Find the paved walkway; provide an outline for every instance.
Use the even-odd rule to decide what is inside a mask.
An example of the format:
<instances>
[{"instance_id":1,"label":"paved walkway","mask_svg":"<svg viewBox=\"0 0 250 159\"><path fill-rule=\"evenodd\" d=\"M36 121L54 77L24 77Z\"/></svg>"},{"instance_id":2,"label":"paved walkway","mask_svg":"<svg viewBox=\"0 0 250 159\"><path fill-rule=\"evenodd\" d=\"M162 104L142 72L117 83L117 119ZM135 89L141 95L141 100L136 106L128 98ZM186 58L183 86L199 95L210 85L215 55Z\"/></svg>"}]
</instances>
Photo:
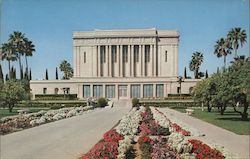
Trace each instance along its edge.
<instances>
[{"instance_id":1,"label":"paved walkway","mask_svg":"<svg viewBox=\"0 0 250 159\"><path fill-rule=\"evenodd\" d=\"M79 158L82 153L86 153L91 147L101 139L103 134L114 126L121 118L124 114L130 110L127 101L119 101L115 102L114 106L111 110L106 108L99 110L94 110L93 112L54 122L18 132L13 133L8 135L0 136L1 147L0 156L1 159L53 159L74 159Z\"/></svg>"},{"instance_id":2,"label":"paved walkway","mask_svg":"<svg viewBox=\"0 0 250 159\"><path fill-rule=\"evenodd\" d=\"M208 142L209 143L217 144L223 146L228 150L233 153L237 154L238 158L242 159L246 159L250 158L250 136L248 135L238 135L234 133L221 128L211 124L198 119L168 108L158 108L159 110L163 112L167 112L169 115L173 115L175 117L179 120L193 128L198 129L201 133L206 135L203 137L199 137L203 140Z\"/></svg>"}]
</instances>

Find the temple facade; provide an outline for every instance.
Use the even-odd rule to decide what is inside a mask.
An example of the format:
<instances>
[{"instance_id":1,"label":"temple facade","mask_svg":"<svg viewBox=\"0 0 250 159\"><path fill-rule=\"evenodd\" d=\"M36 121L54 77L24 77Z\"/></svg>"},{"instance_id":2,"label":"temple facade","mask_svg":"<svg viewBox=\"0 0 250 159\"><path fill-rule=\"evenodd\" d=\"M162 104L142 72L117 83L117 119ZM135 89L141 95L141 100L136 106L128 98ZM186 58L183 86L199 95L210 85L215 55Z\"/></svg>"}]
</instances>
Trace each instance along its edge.
<instances>
[{"instance_id":1,"label":"temple facade","mask_svg":"<svg viewBox=\"0 0 250 159\"><path fill-rule=\"evenodd\" d=\"M32 93L35 98L35 94L64 94L66 89L68 94L77 94L78 99L82 99L92 97L96 98L103 97L113 99L127 99L135 97L140 98L163 98L168 96L168 94L189 93L198 80L191 79L184 79L180 90L180 85L177 81L178 73L178 59L179 33L175 30L158 30L153 28L151 29L139 29L117 30L100 30L76 32L73 33L73 62L74 76L69 80L35 80L30 82Z\"/></svg>"}]
</instances>

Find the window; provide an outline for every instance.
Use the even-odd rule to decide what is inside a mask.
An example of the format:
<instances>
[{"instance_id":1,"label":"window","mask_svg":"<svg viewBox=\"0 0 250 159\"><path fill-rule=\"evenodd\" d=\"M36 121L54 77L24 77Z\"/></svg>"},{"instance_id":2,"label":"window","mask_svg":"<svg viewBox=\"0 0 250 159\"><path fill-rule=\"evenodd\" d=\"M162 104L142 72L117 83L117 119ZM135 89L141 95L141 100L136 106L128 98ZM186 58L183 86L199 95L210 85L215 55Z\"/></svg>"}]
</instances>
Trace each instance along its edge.
<instances>
[{"instance_id":1,"label":"window","mask_svg":"<svg viewBox=\"0 0 250 159\"><path fill-rule=\"evenodd\" d=\"M116 50L117 50L116 46L112 46L112 62L115 63L117 62L117 54Z\"/></svg>"},{"instance_id":2,"label":"window","mask_svg":"<svg viewBox=\"0 0 250 159\"><path fill-rule=\"evenodd\" d=\"M165 61L166 63L168 59L167 55L168 55L166 50L165 52Z\"/></svg>"},{"instance_id":3,"label":"window","mask_svg":"<svg viewBox=\"0 0 250 159\"><path fill-rule=\"evenodd\" d=\"M134 98L140 98L140 85L138 84L134 84L136 85L131 85L131 97Z\"/></svg>"},{"instance_id":4,"label":"window","mask_svg":"<svg viewBox=\"0 0 250 159\"><path fill-rule=\"evenodd\" d=\"M162 84L157 84L156 87L156 97L163 97L164 95L164 91L163 93L164 89L164 85Z\"/></svg>"},{"instance_id":5,"label":"window","mask_svg":"<svg viewBox=\"0 0 250 159\"><path fill-rule=\"evenodd\" d=\"M83 85L83 97L87 98L90 97L90 85Z\"/></svg>"},{"instance_id":6,"label":"window","mask_svg":"<svg viewBox=\"0 0 250 159\"><path fill-rule=\"evenodd\" d=\"M64 94L70 94L70 88L63 88Z\"/></svg>"},{"instance_id":7,"label":"window","mask_svg":"<svg viewBox=\"0 0 250 159\"><path fill-rule=\"evenodd\" d=\"M93 96L96 97L103 97L103 86L101 85L94 85L93 88Z\"/></svg>"},{"instance_id":8,"label":"window","mask_svg":"<svg viewBox=\"0 0 250 159\"><path fill-rule=\"evenodd\" d=\"M139 45L135 45L134 48L134 62L139 62Z\"/></svg>"},{"instance_id":9,"label":"window","mask_svg":"<svg viewBox=\"0 0 250 159\"><path fill-rule=\"evenodd\" d=\"M47 88L43 88L43 94L47 94Z\"/></svg>"},{"instance_id":10,"label":"window","mask_svg":"<svg viewBox=\"0 0 250 159\"><path fill-rule=\"evenodd\" d=\"M128 62L128 47L129 46L125 45L123 47L123 62Z\"/></svg>"},{"instance_id":11,"label":"window","mask_svg":"<svg viewBox=\"0 0 250 159\"><path fill-rule=\"evenodd\" d=\"M191 94L193 90L193 87L190 87L189 90L189 94Z\"/></svg>"},{"instance_id":12,"label":"window","mask_svg":"<svg viewBox=\"0 0 250 159\"><path fill-rule=\"evenodd\" d=\"M149 97L153 97L153 85L151 84L147 84L143 85L143 97L145 98Z\"/></svg>"},{"instance_id":13,"label":"window","mask_svg":"<svg viewBox=\"0 0 250 159\"><path fill-rule=\"evenodd\" d=\"M145 45L145 62L150 62L150 45Z\"/></svg>"},{"instance_id":14,"label":"window","mask_svg":"<svg viewBox=\"0 0 250 159\"><path fill-rule=\"evenodd\" d=\"M58 94L59 89L57 88L54 89L54 94Z\"/></svg>"},{"instance_id":15,"label":"window","mask_svg":"<svg viewBox=\"0 0 250 159\"><path fill-rule=\"evenodd\" d=\"M115 98L115 85L107 85L106 88L106 97L109 98Z\"/></svg>"},{"instance_id":16,"label":"window","mask_svg":"<svg viewBox=\"0 0 250 159\"><path fill-rule=\"evenodd\" d=\"M84 63L86 63L86 52L84 52Z\"/></svg>"},{"instance_id":17,"label":"window","mask_svg":"<svg viewBox=\"0 0 250 159\"><path fill-rule=\"evenodd\" d=\"M177 93L180 94L181 92L181 91L180 87L177 87Z\"/></svg>"}]
</instances>

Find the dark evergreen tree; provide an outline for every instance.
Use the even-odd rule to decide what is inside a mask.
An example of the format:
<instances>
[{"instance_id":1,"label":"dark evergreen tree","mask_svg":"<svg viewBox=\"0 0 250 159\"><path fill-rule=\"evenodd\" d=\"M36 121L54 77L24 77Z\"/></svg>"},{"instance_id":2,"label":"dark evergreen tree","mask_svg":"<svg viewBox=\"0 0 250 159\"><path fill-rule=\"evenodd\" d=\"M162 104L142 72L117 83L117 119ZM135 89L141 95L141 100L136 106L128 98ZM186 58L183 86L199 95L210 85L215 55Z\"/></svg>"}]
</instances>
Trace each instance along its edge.
<instances>
[{"instance_id":1,"label":"dark evergreen tree","mask_svg":"<svg viewBox=\"0 0 250 159\"><path fill-rule=\"evenodd\" d=\"M56 66L56 80L58 80L58 70Z\"/></svg>"},{"instance_id":2,"label":"dark evergreen tree","mask_svg":"<svg viewBox=\"0 0 250 159\"><path fill-rule=\"evenodd\" d=\"M185 66L184 73L184 78L187 78L187 75L186 68Z\"/></svg>"},{"instance_id":3,"label":"dark evergreen tree","mask_svg":"<svg viewBox=\"0 0 250 159\"><path fill-rule=\"evenodd\" d=\"M0 63L0 82L4 82L4 76L2 71L2 67Z\"/></svg>"},{"instance_id":4,"label":"dark evergreen tree","mask_svg":"<svg viewBox=\"0 0 250 159\"><path fill-rule=\"evenodd\" d=\"M46 68L46 72L45 79L48 80L48 70Z\"/></svg>"},{"instance_id":5,"label":"dark evergreen tree","mask_svg":"<svg viewBox=\"0 0 250 159\"><path fill-rule=\"evenodd\" d=\"M32 80L32 76L31 69L30 67L29 76L29 80Z\"/></svg>"},{"instance_id":6,"label":"dark evergreen tree","mask_svg":"<svg viewBox=\"0 0 250 159\"><path fill-rule=\"evenodd\" d=\"M16 79L16 69L14 67L13 74L13 79Z\"/></svg>"},{"instance_id":7,"label":"dark evergreen tree","mask_svg":"<svg viewBox=\"0 0 250 159\"><path fill-rule=\"evenodd\" d=\"M14 79L14 69L12 65L9 76L10 79Z\"/></svg>"},{"instance_id":8,"label":"dark evergreen tree","mask_svg":"<svg viewBox=\"0 0 250 159\"><path fill-rule=\"evenodd\" d=\"M6 74L5 79L5 81L8 81L9 79L8 74Z\"/></svg>"},{"instance_id":9,"label":"dark evergreen tree","mask_svg":"<svg viewBox=\"0 0 250 159\"><path fill-rule=\"evenodd\" d=\"M24 77L23 68L23 65L20 70L20 79L21 81Z\"/></svg>"},{"instance_id":10,"label":"dark evergreen tree","mask_svg":"<svg viewBox=\"0 0 250 159\"><path fill-rule=\"evenodd\" d=\"M206 70L205 78L208 78L208 71Z\"/></svg>"},{"instance_id":11,"label":"dark evergreen tree","mask_svg":"<svg viewBox=\"0 0 250 159\"><path fill-rule=\"evenodd\" d=\"M217 72L219 75L220 71L219 67L217 67L217 68Z\"/></svg>"},{"instance_id":12,"label":"dark evergreen tree","mask_svg":"<svg viewBox=\"0 0 250 159\"><path fill-rule=\"evenodd\" d=\"M28 68L26 67L24 75L24 79L28 80Z\"/></svg>"}]
</instances>

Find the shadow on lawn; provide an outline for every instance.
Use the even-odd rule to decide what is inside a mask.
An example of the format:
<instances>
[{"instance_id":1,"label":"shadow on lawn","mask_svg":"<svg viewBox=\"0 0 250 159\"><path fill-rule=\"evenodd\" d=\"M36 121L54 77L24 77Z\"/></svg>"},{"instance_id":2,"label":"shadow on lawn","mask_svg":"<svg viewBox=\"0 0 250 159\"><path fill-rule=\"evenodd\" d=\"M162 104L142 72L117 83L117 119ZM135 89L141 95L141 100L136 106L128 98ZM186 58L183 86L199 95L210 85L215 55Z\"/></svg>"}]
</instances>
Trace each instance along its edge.
<instances>
[{"instance_id":1,"label":"shadow on lawn","mask_svg":"<svg viewBox=\"0 0 250 159\"><path fill-rule=\"evenodd\" d=\"M246 120L245 121L243 120L239 117L229 117L231 118L227 117L220 117L215 119L220 120L227 120L236 121L249 122L250 120L250 118L249 118ZM224 113L224 115L225 115L225 114Z\"/></svg>"}]
</instances>

